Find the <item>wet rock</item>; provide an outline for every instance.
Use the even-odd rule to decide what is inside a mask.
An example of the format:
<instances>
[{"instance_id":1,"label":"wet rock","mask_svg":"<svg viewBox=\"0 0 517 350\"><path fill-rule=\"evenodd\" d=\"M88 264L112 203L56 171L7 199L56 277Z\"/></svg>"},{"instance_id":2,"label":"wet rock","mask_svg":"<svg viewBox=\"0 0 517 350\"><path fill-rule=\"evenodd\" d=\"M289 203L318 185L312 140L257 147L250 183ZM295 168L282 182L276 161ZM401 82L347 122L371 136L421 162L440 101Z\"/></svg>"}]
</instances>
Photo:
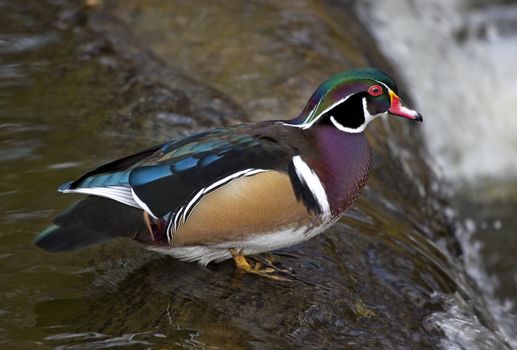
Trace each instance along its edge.
<instances>
[{"instance_id":1,"label":"wet rock","mask_svg":"<svg viewBox=\"0 0 517 350\"><path fill-rule=\"evenodd\" d=\"M54 6L58 20L52 24L59 30L55 34L66 38L68 45L58 49L67 52L61 56L78 60L64 63L56 73L58 79L66 78L65 83L51 82L58 89L68 89L71 100L79 93L76 89L70 90L70 85L79 85L78 88L97 85L99 88L93 104L85 103L80 110L85 119L93 119L109 132L136 137L140 140L159 142L203 129L210 128L248 120L245 112L229 97L206 84L197 81L164 63L150 51L139 44L133 37L129 29L120 22L107 14L88 7L76 7L62 4ZM183 118L163 118L164 115L175 116L183 116ZM53 55L57 48L52 47ZM83 93L91 93L85 89Z\"/></svg>"}]
</instances>

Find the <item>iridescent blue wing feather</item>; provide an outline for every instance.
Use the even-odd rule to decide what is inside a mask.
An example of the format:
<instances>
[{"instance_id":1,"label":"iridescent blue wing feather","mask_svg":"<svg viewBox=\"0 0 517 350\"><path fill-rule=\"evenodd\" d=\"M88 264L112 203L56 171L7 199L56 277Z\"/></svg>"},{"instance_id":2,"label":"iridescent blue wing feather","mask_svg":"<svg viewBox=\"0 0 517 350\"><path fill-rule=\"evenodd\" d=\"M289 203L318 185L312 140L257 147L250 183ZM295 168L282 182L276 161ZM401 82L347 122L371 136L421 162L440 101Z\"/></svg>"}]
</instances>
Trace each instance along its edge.
<instances>
[{"instance_id":1,"label":"iridescent blue wing feather","mask_svg":"<svg viewBox=\"0 0 517 350\"><path fill-rule=\"evenodd\" d=\"M141 207L157 218L176 210L200 190L239 171L250 169L279 170L287 173L287 164L296 151L275 141L270 137L254 133L245 125L230 128L214 130L208 133L203 133L154 147L145 151L102 166L73 182L62 186L61 192L76 192L104 196L135 207Z\"/></svg>"}]
</instances>

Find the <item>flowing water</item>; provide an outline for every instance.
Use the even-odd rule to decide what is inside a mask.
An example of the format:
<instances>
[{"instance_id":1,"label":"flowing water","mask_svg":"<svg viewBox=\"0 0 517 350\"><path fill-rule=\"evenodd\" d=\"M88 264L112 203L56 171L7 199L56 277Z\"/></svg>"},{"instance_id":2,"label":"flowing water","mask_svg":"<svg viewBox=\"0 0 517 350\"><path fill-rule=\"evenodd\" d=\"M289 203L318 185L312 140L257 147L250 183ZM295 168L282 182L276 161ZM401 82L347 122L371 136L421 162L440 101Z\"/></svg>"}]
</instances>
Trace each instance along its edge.
<instances>
[{"instance_id":1,"label":"flowing water","mask_svg":"<svg viewBox=\"0 0 517 350\"><path fill-rule=\"evenodd\" d=\"M517 113L517 66L517 2L504 0L485 2L472 0L428 1L395 0L387 2L366 1L360 5L363 20L374 34L383 50L399 68L400 73L418 92L414 96L426 119L425 137L437 172L449 182L454 193L453 207L465 223L458 236L464 250L467 270L481 288L501 328L513 346L517 347L517 224L515 213L517 209Z\"/></svg>"},{"instance_id":2,"label":"flowing water","mask_svg":"<svg viewBox=\"0 0 517 350\"><path fill-rule=\"evenodd\" d=\"M411 89L424 79L421 90L410 91L426 118L424 130L431 150L449 178L460 179L454 185L466 194L457 200L457 210L476 217L461 225L438 195L440 187L427 166L427 153L420 145L418 127L380 120L371 129L370 139L375 153L375 170L361 199L334 228L308 242L275 254L282 267L292 269L296 280L283 284L237 273L230 262L206 268L150 253L132 242L118 241L82 251L62 254L46 254L29 242L59 212L79 198L56 194L55 187L102 163L159 142L200 129L254 119L293 116L318 82L335 71L369 63L390 68L376 48L361 43L363 27L352 19L348 2L299 1L289 4L272 1L222 2L215 6L189 1L108 2L107 9L92 9L71 1L0 1L0 349L62 348L67 349L122 347L187 349L310 348L506 348L515 342L506 310L516 311L498 301L514 298L514 263L496 252L515 253L515 245L507 244L514 224L507 188L513 188L512 163L506 157L486 158L485 166L473 167L482 151L470 154L469 139L447 145L442 128L456 136L443 117L452 111L466 124L447 93L433 94L432 72L405 72L413 63L402 64L397 70ZM471 58L468 51L491 41L472 42L470 30L460 32L449 60ZM511 11L484 12L472 5L475 26L504 17L511 28ZM514 119L504 128L494 121L492 134L482 138L504 143ZM453 85L462 102L488 93L472 89L470 85ZM483 112L495 115L512 103L502 88L500 105L483 105ZM372 6L364 10L389 28L384 16L394 9ZM460 127L466 133L485 132L484 122L472 113L474 123ZM451 227L456 227L467 268L462 265ZM480 190L478 178L500 179ZM509 173L502 179L485 172L488 168ZM473 245L472 235L486 238L483 248ZM442 100L443 109L435 109L429 96ZM160 58L137 43L131 31ZM464 273L468 271L482 288L476 288ZM501 283L490 290L486 286L496 279ZM498 142L493 153L506 151ZM402 55L395 49L385 51L390 55ZM470 104L465 113L478 112ZM481 266L478 251L486 258ZM399 19L411 17L399 11ZM225 93L203 83L208 81ZM455 165L448 173L448 163Z\"/></svg>"}]
</instances>

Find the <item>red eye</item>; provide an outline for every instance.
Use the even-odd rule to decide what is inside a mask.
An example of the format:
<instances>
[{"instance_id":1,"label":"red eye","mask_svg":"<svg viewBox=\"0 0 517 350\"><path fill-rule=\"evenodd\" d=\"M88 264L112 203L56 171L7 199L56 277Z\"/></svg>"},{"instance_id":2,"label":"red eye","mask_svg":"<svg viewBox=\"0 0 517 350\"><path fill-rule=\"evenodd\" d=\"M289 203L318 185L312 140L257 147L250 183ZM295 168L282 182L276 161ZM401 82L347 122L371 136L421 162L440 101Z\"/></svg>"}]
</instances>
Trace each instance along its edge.
<instances>
[{"instance_id":1,"label":"red eye","mask_svg":"<svg viewBox=\"0 0 517 350\"><path fill-rule=\"evenodd\" d=\"M368 93L373 96L378 96L382 94L383 92L383 90L381 86L379 85L374 85L370 87L369 86Z\"/></svg>"}]
</instances>

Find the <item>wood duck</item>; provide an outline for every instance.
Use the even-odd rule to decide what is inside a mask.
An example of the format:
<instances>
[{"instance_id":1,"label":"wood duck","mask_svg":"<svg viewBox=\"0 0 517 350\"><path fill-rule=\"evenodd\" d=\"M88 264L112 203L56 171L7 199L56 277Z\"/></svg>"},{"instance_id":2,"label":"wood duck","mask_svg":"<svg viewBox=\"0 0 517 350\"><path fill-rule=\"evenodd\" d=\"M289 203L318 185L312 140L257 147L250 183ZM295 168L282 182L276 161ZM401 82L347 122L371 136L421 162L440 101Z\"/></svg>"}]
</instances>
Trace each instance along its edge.
<instances>
[{"instance_id":1,"label":"wood duck","mask_svg":"<svg viewBox=\"0 0 517 350\"><path fill-rule=\"evenodd\" d=\"M104 165L59 188L61 193L80 193L91 195L74 205L56 218L53 224L36 237L35 244L48 251L56 252L85 247L117 237L129 237L147 245L150 249L188 261L197 261L204 266L212 261L219 262L233 257L238 267L253 273L265 275L272 271L250 265L244 256L266 252L296 244L317 235L335 222L358 196L367 181L371 166L371 151L363 129L376 117L388 114L422 122L420 113L404 106L398 95L395 80L373 67L348 71L333 76L319 86L297 118L231 126L200 133L186 138L165 143Z\"/></svg>"}]
</instances>

